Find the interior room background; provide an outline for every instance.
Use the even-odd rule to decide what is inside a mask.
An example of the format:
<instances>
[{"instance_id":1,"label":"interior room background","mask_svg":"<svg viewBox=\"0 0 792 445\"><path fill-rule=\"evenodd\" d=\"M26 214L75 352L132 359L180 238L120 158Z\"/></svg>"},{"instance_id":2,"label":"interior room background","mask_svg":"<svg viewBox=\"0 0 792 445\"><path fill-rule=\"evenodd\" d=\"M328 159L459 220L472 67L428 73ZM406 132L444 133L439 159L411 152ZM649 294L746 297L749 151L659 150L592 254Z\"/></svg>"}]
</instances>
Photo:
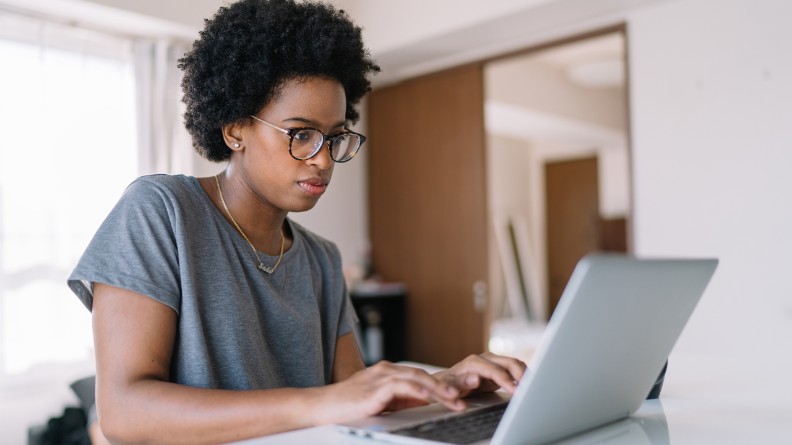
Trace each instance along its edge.
<instances>
[{"instance_id":1,"label":"interior room background","mask_svg":"<svg viewBox=\"0 0 792 445\"><path fill-rule=\"evenodd\" d=\"M769 376L789 375L792 365L792 285L789 280L792 218L792 87L791 28L792 4L781 0L623 0L597 3L584 0L419 1L415 0L336 0L360 24L373 55L384 69L373 85L381 89L404 80L480 60L507 63L504 56L613 26L624 26L626 155L612 161L626 168L629 194L616 200L629 221L629 251L640 256L716 256L721 265L673 354L687 357L705 372L732 372L738 382L741 368L763 366ZM0 131L0 293L0 429L6 444L24 444L26 428L59 414L65 404L75 403L67 383L92 371L89 314L69 292L64 280L93 232L130 181L139 174L158 172L212 175L222 168L194 157L178 116L178 73L168 68L222 1L36 0L0 0ZM346 268L362 267L369 249L367 152L378 148L372 143L352 162L337 168L332 187L313 211L291 217L339 245ZM487 143L491 158L487 167L503 166L504 152L520 158L534 156L515 147L519 140L488 123ZM506 293L502 267L491 264L486 318L495 318ZM526 230L536 246L545 241L541 220L524 200ZM489 201L488 222L515 196L497 192ZM69 104L79 102L90 112L79 119L68 112ZM18 95L21 84L38 83L36 94ZM707 369L717 358L733 364L729 369ZM10 65L12 54L32 65ZM527 194L536 193L536 184L522 182ZM514 91L526 90L532 80L526 78ZM460 297L460 304L473 304L469 294ZM355 128L366 133L365 118ZM495 126L507 118L496 113ZM488 256L496 264L497 250Z\"/></svg>"}]
</instances>

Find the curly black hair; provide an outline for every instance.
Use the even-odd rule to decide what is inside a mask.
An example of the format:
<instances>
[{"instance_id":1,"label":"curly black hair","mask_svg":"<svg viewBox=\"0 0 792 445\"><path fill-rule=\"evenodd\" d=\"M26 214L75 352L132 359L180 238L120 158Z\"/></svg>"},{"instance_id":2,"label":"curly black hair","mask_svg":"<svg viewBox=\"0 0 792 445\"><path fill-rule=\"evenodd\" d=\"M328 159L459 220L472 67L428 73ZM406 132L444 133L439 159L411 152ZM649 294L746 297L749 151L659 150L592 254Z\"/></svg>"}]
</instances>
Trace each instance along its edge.
<instances>
[{"instance_id":1,"label":"curly black hair","mask_svg":"<svg viewBox=\"0 0 792 445\"><path fill-rule=\"evenodd\" d=\"M182 85L186 107L185 125L193 139L193 147L208 160L219 162L229 159L232 152L223 141L222 128L226 125L247 120L275 97L284 82L297 78L316 76L337 80L344 88L347 104L346 119L354 124L360 116L354 107L371 88L368 74L378 72L379 68L363 45L360 27L355 26L343 10L337 10L330 5L316 2L296 2L292 0L242 0L227 6L221 7L212 19L205 19L205 27L189 52L179 60L179 67L185 71Z\"/></svg>"}]
</instances>

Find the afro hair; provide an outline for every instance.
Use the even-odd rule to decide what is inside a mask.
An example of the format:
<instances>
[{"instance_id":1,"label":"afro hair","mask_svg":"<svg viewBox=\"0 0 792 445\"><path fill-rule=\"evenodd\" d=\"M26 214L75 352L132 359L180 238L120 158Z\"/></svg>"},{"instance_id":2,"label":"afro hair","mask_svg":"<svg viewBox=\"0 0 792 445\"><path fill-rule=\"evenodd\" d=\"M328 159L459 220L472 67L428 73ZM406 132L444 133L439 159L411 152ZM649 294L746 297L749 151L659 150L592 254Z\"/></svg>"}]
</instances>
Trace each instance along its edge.
<instances>
[{"instance_id":1,"label":"afro hair","mask_svg":"<svg viewBox=\"0 0 792 445\"><path fill-rule=\"evenodd\" d=\"M227 6L221 7L212 19L205 20L205 27L189 52L179 60L179 68L184 70L182 85L186 107L185 126L193 139L193 145L202 156L212 161L219 162L229 159L232 152L223 141L222 128L226 125L242 121L255 114L277 95L279 87L291 79L314 76L336 80L343 86L347 102L346 119L354 124L360 116L354 107L371 88L367 75L380 71L363 45L360 28L354 25L343 10L337 10L329 5L316 2L296 2L292 0L242 0Z\"/></svg>"}]
</instances>

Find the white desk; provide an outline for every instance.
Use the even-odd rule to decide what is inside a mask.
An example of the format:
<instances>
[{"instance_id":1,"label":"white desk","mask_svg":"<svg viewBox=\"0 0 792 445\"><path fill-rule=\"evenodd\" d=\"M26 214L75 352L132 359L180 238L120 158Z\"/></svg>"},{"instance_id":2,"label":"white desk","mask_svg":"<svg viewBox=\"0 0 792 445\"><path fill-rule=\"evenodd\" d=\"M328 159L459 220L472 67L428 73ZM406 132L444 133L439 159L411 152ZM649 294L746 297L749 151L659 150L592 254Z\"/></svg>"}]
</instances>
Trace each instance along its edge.
<instances>
[{"instance_id":1,"label":"white desk","mask_svg":"<svg viewBox=\"0 0 792 445\"><path fill-rule=\"evenodd\" d=\"M792 369L767 369L760 363L743 363L736 359L697 357L680 357L672 355L660 401L646 401L637 413L628 419L558 443L566 445L579 444L609 444L696 445L709 444L728 445L737 444L792 445ZM236 445L295 445L299 444L366 445L383 443L338 434L333 426L324 426L239 442Z\"/></svg>"}]
</instances>

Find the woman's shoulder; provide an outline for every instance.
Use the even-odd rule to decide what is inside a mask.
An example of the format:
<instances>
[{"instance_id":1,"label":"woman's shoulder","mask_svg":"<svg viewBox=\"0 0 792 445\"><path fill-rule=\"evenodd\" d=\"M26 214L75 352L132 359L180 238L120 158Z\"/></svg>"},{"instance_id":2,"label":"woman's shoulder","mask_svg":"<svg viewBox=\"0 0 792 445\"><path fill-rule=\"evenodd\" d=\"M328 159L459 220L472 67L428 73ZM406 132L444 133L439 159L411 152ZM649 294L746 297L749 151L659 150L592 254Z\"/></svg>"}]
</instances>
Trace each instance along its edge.
<instances>
[{"instance_id":1,"label":"woman's shoulder","mask_svg":"<svg viewBox=\"0 0 792 445\"><path fill-rule=\"evenodd\" d=\"M290 218L288 220L294 236L302 238L307 248L314 253L318 253L320 252L335 259L340 259L340 253L338 248L335 243L311 231Z\"/></svg>"},{"instance_id":2,"label":"woman's shoulder","mask_svg":"<svg viewBox=\"0 0 792 445\"><path fill-rule=\"evenodd\" d=\"M186 198L194 198L197 190L200 186L195 177L181 175L153 174L139 177L130 184L124 193L124 197L128 199L148 199L157 198L169 201L179 201Z\"/></svg>"},{"instance_id":3,"label":"woman's shoulder","mask_svg":"<svg viewBox=\"0 0 792 445\"><path fill-rule=\"evenodd\" d=\"M138 177L130 184L129 188L145 190L156 190L171 191L175 192L187 189L192 190L197 183L197 179L191 176L182 175L156 174L151 174Z\"/></svg>"}]
</instances>

